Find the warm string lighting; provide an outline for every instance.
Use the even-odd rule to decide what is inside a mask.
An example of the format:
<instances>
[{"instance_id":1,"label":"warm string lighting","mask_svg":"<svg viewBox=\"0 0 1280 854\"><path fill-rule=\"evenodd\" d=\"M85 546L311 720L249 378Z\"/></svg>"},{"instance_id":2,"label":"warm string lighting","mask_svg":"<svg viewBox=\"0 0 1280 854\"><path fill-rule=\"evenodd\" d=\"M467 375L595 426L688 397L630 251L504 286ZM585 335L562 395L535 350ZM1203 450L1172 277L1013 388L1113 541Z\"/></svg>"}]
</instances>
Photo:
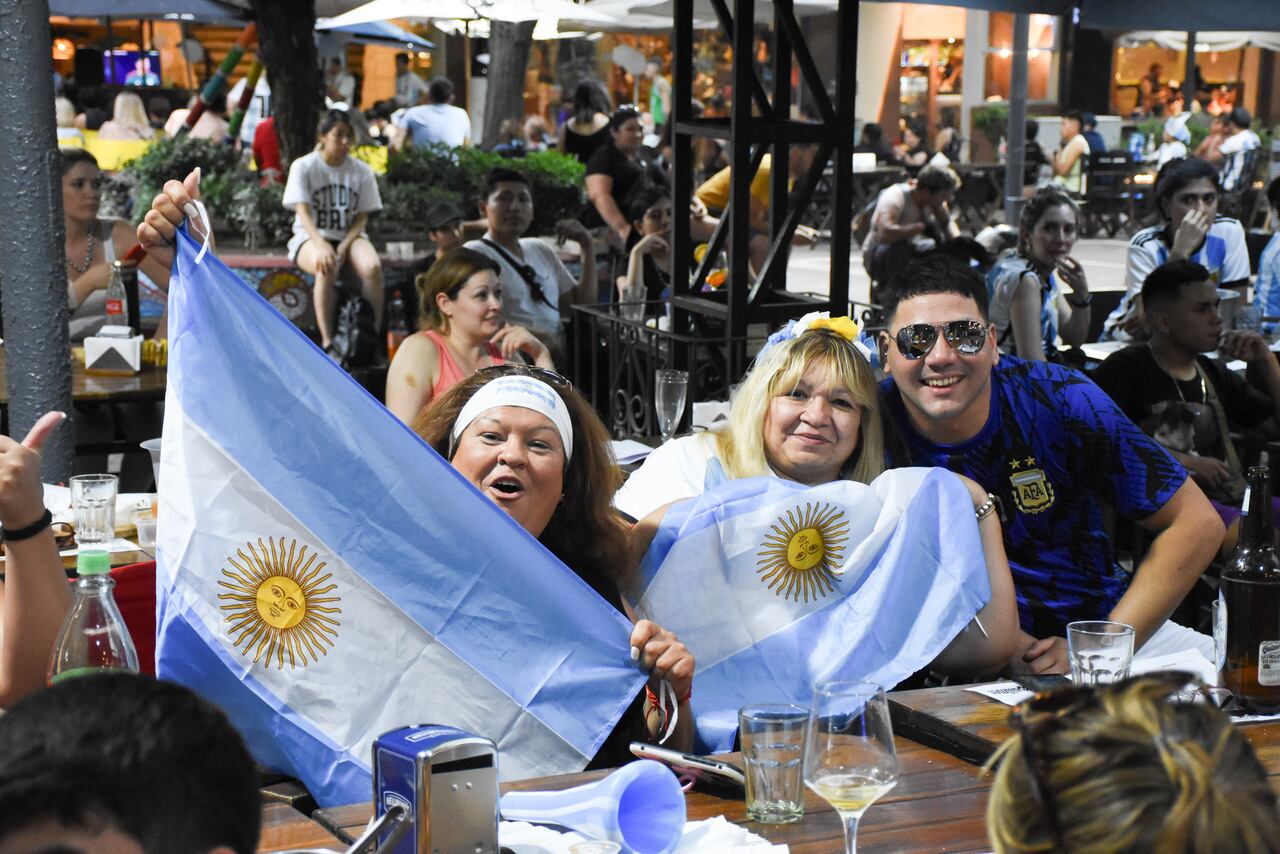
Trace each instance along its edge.
<instances>
[{"instance_id":1,"label":"warm string lighting","mask_svg":"<svg viewBox=\"0 0 1280 854\"><path fill-rule=\"evenodd\" d=\"M75 49L74 45L70 39L64 37L60 37L53 40L52 45L52 56L53 60L68 60L72 59L75 53Z\"/></svg>"}]
</instances>

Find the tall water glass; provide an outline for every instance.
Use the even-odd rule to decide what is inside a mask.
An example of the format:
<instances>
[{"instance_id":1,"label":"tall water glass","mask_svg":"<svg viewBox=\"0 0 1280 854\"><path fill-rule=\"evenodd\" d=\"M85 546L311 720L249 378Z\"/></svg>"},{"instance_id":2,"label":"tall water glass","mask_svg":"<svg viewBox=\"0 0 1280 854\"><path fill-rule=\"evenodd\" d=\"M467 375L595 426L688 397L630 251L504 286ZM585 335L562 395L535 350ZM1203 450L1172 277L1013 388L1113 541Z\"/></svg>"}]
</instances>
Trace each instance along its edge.
<instances>
[{"instance_id":1,"label":"tall water glass","mask_svg":"<svg viewBox=\"0 0 1280 854\"><path fill-rule=\"evenodd\" d=\"M1067 624L1067 641L1072 681L1077 685L1093 685L1108 684L1125 679L1129 674L1134 652L1135 629L1129 625L1111 621L1078 621Z\"/></svg>"},{"instance_id":2,"label":"tall water glass","mask_svg":"<svg viewBox=\"0 0 1280 854\"><path fill-rule=\"evenodd\" d=\"M680 370L657 370L655 377L655 410L659 428L664 441L669 441L675 432L683 416L686 404L689 377L688 372Z\"/></svg>"},{"instance_id":3,"label":"tall water glass","mask_svg":"<svg viewBox=\"0 0 1280 854\"><path fill-rule=\"evenodd\" d=\"M115 514L118 480L117 475L105 474L74 475L70 480L71 502L74 517L75 533L78 544L82 546L108 542L115 537Z\"/></svg>"},{"instance_id":4,"label":"tall water glass","mask_svg":"<svg viewBox=\"0 0 1280 854\"><path fill-rule=\"evenodd\" d=\"M805 783L835 809L843 821L846 854L855 854L858 821L867 808L891 789L897 782L899 768L887 702L881 689L872 683L828 682L815 685L813 702L814 720L805 759Z\"/></svg>"},{"instance_id":5,"label":"tall water glass","mask_svg":"<svg viewBox=\"0 0 1280 854\"><path fill-rule=\"evenodd\" d=\"M742 707L739 712L739 730L745 767L747 817L753 821L768 823L792 823L800 820L804 813L803 754L811 723L811 710L800 706L780 704L762 704Z\"/></svg>"}]
</instances>

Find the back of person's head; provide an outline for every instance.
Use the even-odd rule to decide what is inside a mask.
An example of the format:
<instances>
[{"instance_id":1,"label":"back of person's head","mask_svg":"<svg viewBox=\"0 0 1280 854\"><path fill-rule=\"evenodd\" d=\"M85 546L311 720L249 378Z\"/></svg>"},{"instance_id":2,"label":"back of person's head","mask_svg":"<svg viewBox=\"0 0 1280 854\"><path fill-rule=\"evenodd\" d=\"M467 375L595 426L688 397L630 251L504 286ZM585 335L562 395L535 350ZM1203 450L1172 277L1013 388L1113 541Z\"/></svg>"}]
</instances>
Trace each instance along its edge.
<instances>
[{"instance_id":1,"label":"back of person's head","mask_svg":"<svg viewBox=\"0 0 1280 854\"><path fill-rule=\"evenodd\" d=\"M542 143L547 133L547 127L546 122L541 116L534 114L527 116L523 124L523 132L526 140L532 143Z\"/></svg>"},{"instance_id":2,"label":"back of person's head","mask_svg":"<svg viewBox=\"0 0 1280 854\"><path fill-rule=\"evenodd\" d=\"M871 144L879 142L883 137L883 129L878 123L872 122L867 122L862 129L862 138L866 143Z\"/></svg>"},{"instance_id":3,"label":"back of person's head","mask_svg":"<svg viewBox=\"0 0 1280 854\"><path fill-rule=\"evenodd\" d=\"M407 68L411 59L407 53L398 53L395 57L395 63L399 71Z\"/></svg>"},{"instance_id":4,"label":"back of person's head","mask_svg":"<svg viewBox=\"0 0 1280 854\"><path fill-rule=\"evenodd\" d=\"M1207 282L1211 280L1211 275L1207 268L1198 263L1183 259L1177 259L1164 262L1151 271L1142 284L1141 293L1144 309L1148 311L1160 311L1179 301L1183 286L1190 284Z\"/></svg>"},{"instance_id":5,"label":"back of person's head","mask_svg":"<svg viewBox=\"0 0 1280 854\"><path fill-rule=\"evenodd\" d=\"M597 81L589 79L584 79L578 83L574 90L572 102L573 119L582 123L590 122L597 113L607 114L612 110L612 106L602 84Z\"/></svg>"},{"instance_id":6,"label":"back of person's head","mask_svg":"<svg viewBox=\"0 0 1280 854\"><path fill-rule=\"evenodd\" d=\"M122 91L116 97L113 107L113 120L127 124L147 126L149 123L143 102L140 96L134 92Z\"/></svg>"},{"instance_id":7,"label":"back of person's head","mask_svg":"<svg viewBox=\"0 0 1280 854\"><path fill-rule=\"evenodd\" d=\"M500 266L488 256L471 249L461 247L449 252L435 261L427 272L417 276L415 282L420 308L420 324L423 329L438 330L448 334L448 319L440 312L436 298L438 294L444 294L451 300L457 299L459 293L473 275L486 270L499 277L501 272Z\"/></svg>"},{"instance_id":8,"label":"back of person's head","mask_svg":"<svg viewBox=\"0 0 1280 854\"><path fill-rule=\"evenodd\" d=\"M1024 126L1025 132L1025 137L1028 142L1035 141L1038 135L1039 129L1039 123L1034 119L1027 119Z\"/></svg>"},{"instance_id":9,"label":"back of person's head","mask_svg":"<svg viewBox=\"0 0 1280 854\"><path fill-rule=\"evenodd\" d=\"M1074 120L1078 125L1083 126L1083 115L1081 111L1077 110L1071 110L1063 113L1063 120Z\"/></svg>"},{"instance_id":10,"label":"back of person's head","mask_svg":"<svg viewBox=\"0 0 1280 854\"><path fill-rule=\"evenodd\" d=\"M563 495L539 541L570 567L580 571L591 569L608 579L619 580L627 560L627 536L612 508L613 495L621 485L622 477L610 450L608 431L591 405L576 389L562 379L547 383L563 400L569 412L573 434L572 454L564 474ZM492 376L479 372L459 382L433 401L413 422L412 429L447 460L451 458L451 438L454 424L468 401Z\"/></svg>"},{"instance_id":11,"label":"back of person's head","mask_svg":"<svg viewBox=\"0 0 1280 854\"><path fill-rule=\"evenodd\" d=\"M0 847L17 832L40 830L96 834L110 830L135 838L146 854L199 854L221 848L241 854L252 854L257 848L262 816L256 768L239 736L221 711L182 686L131 673L114 672L72 678L22 699L0 718ZM47 851L65 851L49 836Z\"/></svg>"},{"instance_id":12,"label":"back of person's head","mask_svg":"<svg viewBox=\"0 0 1280 854\"><path fill-rule=\"evenodd\" d=\"M447 104L454 95L454 87L451 81L446 76L438 76L430 81L428 88L428 95L431 102L435 104Z\"/></svg>"},{"instance_id":13,"label":"back of person's head","mask_svg":"<svg viewBox=\"0 0 1280 854\"><path fill-rule=\"evenodd\" d=\"M960 185L960 180L958 174L948 166L942 165L928 164L921 169L916 178L916 185L927 190L932 193L954 192Z\"/></svg>"},{"instance_id":14,"label":"back of person's head","mask_svg":"<svg viewBox=\"0 0 1280 854\"><path fill-rule=\"evenodd\" d=\"M1059 206L1068 206L1075 216L1077 228L1080 221L1080 210L1078 204L1061 188L1053 185L1049 185L1039 189L1023 206L1019 218L1019 249L1025 253L1028 248L1028 237L1046 212Z\"/></svg>"},{"instance_id":15,"label":"back of person's head","mask_svg":"<svg viewBox=\"0 0 1280 854\"><path fill-rule=\"evenodd\" d=\"M1252 116L1246 108L1242 107L1236 107L1229 113L1229 120L1232 125L1241 130L1249 128L1252 122Z\"/></svg>"},{"instance_id":16,"label":"back of person's head","mask_svg":"<svg viewBox=\"0 0 1280 854\"><path fill-rule=\"evenodd\" d=\"M523 131L521 121L516 118L506 118L500 123L499 130L499 137L502 142L509 142L518 140L523 138Z\"/></svg>"},{"instance_id":17,"label":"back of person's head","mask_svg":"<svg viewBox=\"0 0 1280 854\"><path fill-rule=\"evenodd\" d=\"M60 174L65 176L73 167L80 163L87 163L97 169L99 165L95 156L85 149L79 148L59 148Z\"/></svg>"},{"instance_id":18,"label":"back of person's head","mask_svg":"<svg viewBox=\"0 0 1280 854\"><path fill-rule=\"evenodd\" d=\"M1040 703L1067 704L1053 711L1026 711L1018 733L1000 747L989 763L998 767L988 803L987 824L991 844L999 854L1030 852L1160 852L1239 852L1255 854L1280 850L1280 814L1265 772L1245 737L1234 728L1229 718L1206 703L1172 703L1167 698L1180 687L1156 676L1139 678L1093 690L1065 688L1076 696L1051 694Z\"/></svg>"},{"instance_id":19,"label":"back of person's head","mask_svg":"<svg viewBox=\"0 0 1280 854\"><path fill-rule=\"evenodd\" d=\"M150 116L159 119L163 119L167 117L170 111L170 103L166 97L159 95L153 95L147 101L147 111Z\"/></svg>"},{"instance_id":20,"label":"back of person's head","mask_svg":"<svg viewBox=\"0 0 1280 854\"><path fill-rule=\"evenodd\" d=\"M911 261L902 267L890 281L881 302L885 318L891 322L899 304L909 299L936 294L953 294L972 299L976 305L982 320L988 320L988 294L985 282L980 272L961 260L947 255L934 253Z\"/></svg>"},{"instance_id":21,"label":"back of person's head","mask_svg":"<svg viewBox=\"0 0 1280 854\"><path fill-rule=\"evenodd\" d=\"M759 357L734 394L728 424L715 434L725 472L731 478L768 475L771 471L764 440L765 423L771 402L796 387L809 368L816 365L823 371L825 382L847 388L852 401L862 409L857 449L840 469L840 478L868 483L884 470L884 442L879 409L876 379L868 361L844 335L828 329L812 329L773 345Z\"/></svg>"},{"instance_id":22,"label":"back of person's head","mask_svg":"<svg viewBox=\"0 0 1280 854\"><path fill-rule=\"evenodd\" d=\"M62 128L68 128L73 127L76 115L74 105L67 98L59 96L55 100L55 114L56 126Z\"/></svg>"},{"instance_id":23,"label":"back of person's head","mask_svg":"<svg viewBox=\"0 0 1280 854\"><path fill-rule=\"evenodd\" d=\"M1094 113L1085 111L1080 114L1081 125L1083 130L1090 130L1096 127L1097 123L1097 119Z\"/></svg>"},{"instance_id":24,"label":"back of person's head","mask_svg":"<svg viewBox=\"0 0 1280 854\"><path fill-rule=\"evenodd\" d=\"M526 188L530 186L529 179L521 172L505 167L493 167L486 176L486 182L485 197L487 198L495 192L499 184L512 182L524 184Z\"/></svg>"},{"instance_id":25,"label":"back of person's head","mask_svg":"<svg viewBox=\"0 0 1280 854\"><path fill-rule=\"evenodd\" d=\"M1270 205L1273 210L1280 211L1280 176L1276 176L1268 185L1266 191L1266 197Z\"/></svg>"},{"instance_id":26,"label":"back of person's head","mask_svg":"<svg viewBox=\"0 0 1280 854\"><path fill-rule=\"evenodd\" d=\"M1165 206L1176 194L1192 182L1203 179L1208 179L1216 190L1221 191L1218 169L1199 157L1188 157L1171 160L1160 169L1155 184L1155 200L1167 219L1168 215Z\"/></svg>"}]
</instances>

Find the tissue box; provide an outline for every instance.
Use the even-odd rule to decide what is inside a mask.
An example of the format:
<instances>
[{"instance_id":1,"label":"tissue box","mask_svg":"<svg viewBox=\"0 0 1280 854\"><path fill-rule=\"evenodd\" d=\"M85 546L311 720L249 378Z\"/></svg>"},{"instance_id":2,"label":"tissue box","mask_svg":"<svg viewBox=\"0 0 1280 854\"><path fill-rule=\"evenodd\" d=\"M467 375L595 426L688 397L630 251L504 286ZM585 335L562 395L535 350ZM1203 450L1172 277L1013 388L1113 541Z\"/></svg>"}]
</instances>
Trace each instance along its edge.
<instances>
[{"instance_id":1,"label":"tissue box","mask_svg":"<svg viewBox=\"0 0 1280 854\"><path fill-rule=\"evenodd\" d=\"M84 340L86 372L90 374L105 375L120 375L129 376L138 373L141 368L143 335L135 335L130 337L118 337L96 336L88 337Z\"/></svg>"}]
</instances>

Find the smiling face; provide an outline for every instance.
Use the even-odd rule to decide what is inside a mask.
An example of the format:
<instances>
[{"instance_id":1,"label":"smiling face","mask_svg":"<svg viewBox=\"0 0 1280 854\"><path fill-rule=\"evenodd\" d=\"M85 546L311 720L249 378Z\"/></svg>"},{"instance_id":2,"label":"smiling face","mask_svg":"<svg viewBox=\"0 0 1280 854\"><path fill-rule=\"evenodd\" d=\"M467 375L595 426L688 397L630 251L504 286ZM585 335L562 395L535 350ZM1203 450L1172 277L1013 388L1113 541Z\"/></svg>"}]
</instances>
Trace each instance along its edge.
<instances>
[{"instance_id":1,"label":"smiling face","mask_svg":"<svg viewBox=\"0 0 1280 854\"><path fill-rule=\"evenodd\" d=\"M64 214L67 218L82 221L95 219L99 213L100 203L101 177L98 168L88 162L78 162L64 174L62 180L62 190Z\"/></svg>"},{"instance_id":2,"label":"smiling face","mask_svg":"<svg viewBox=\"0 0 1280 854\"><path fill-rule=\"evenodd\" d=\"M834 378L825 365L811 363L793 388L779 388L771 400L764 422L764 447L770 465L781 476L810 486L837 480L842 468L858 447L862 409L853 399L848 388Z\"/></svg>"},{"instance_id":3,"label":"smiling face","mask_svg":"<svg viewBox=\"0 0 1280 854\"><path fill-rule=\"evenodd\" d=\"M533 536L541 536L562 498L566 457L560 434L547 416L522 407L504 406L485 410L460 435L451 465Z\"/></svg>"},{"instance_id":4,"label":"smiling face","mask_svg":"<svg viewBox=\"0 0 1280 854\"><path fill-rule=\"evenodd\" d=\"M1046 209L1029 233L1023 233L1032 259L1045 266L1053 267L1059 261L1069 256L1077 237L1077 218L1074 210L1068 205L1057 205Z\"/></svg>"},{"instance_id":5,"label":"smiling face","mask_svg":"<svg viewBox=\"0 0 1280 854\"><path fill-rule=\"evenodd\" d=\"M973 298L956 293L931 293L900 301L890 321L889 332L884 336L885 372L893 378L913 427L922 435L935 442L954 444L976 436L985 424L989 413L992 369L999 359L993 327L982 317ZM956 320L975 320L987 327L987 341L979 352L970 356L959 354L940 333L930 352L923 358L912 360L902 355L892 337L905 326L921 323L940 325Z\"/></svg>"},{"instance_id":6,"label":"smiling face","mask_svg":"<svg viewBox=\"0 0 1280 854\"><path fill-rule=\"evenodd\" d=\"M437 294L436 300L439 311L447 319L449 332L457 331L471 337L491 338L501 327L500 315L502 306L501 291L497 276L490 270L484 269L471 275L453 300L445 293Z\"/></svg>"},{"instance_id":7,"label":"smiling face","mask_svg":"<svg viewBox=\"0 0 1280 854\"><path fill-rule=\"evenodd\" d=\"M497 183L492 191L480 205L481 212L486 218L490 231L498 236L516 238L520 237L529 228L533 218L533 204L531 192L526 184L515 181L502 181Z\"/></svg>"}]
</instances>

